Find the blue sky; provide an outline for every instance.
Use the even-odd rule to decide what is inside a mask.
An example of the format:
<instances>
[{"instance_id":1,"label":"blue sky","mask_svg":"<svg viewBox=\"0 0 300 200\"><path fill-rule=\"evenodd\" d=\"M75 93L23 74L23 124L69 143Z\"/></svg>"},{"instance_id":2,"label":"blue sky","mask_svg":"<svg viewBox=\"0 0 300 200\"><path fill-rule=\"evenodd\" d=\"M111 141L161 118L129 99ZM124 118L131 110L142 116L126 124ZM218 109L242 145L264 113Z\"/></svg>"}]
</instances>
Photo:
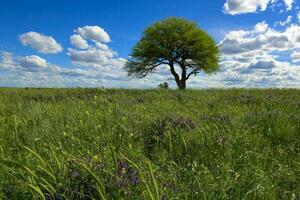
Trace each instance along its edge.
<instances>
[{"instance_id":1,"label":"blue sky","mask_svg":"<svg viewBox=\"0 0 300 200\"><path fill-rule=\"evenodd\" d=\"M137 87L141 88L156 87L159 81L167 81L173 84L171 77L166 76L165 68L145 80L129 80L122 70L122 66L128 57L128 55L146 27L159 20L171 16L182 17L197 22L199 26L209 32L220 45L222 53L221 72L213 76L201 75L191 80L191 87L299 87L299 73L298 64L300 59L297 37L293 32L299 27L298 10L298 0L219 0L215 1L199 0L168 0L160 1L156 0L148 1L129 0L125 1L117 0L106 1L92 0L81 1L53 0L11 0L1 2L0 13L0 50L2 61L0 59L0 86L29 86L70 87L77 86L96 87L100 86L111 87ZM76 35L87 42L88 47L82 49L70 42L71 35ZM96 39L91 36L89 31L100 30L99 34L104 33L108 35L110 42L101 40L101 35ZM285 48L276 49L280 41L285 41L284 37L289 38ZM98 59L92 56L103 54L103 59ZM44 51L40 49L45 47L55 49ZM263 27L261 31L255 32L255 28ZM257 47L248 49L250 43ZM232 54L231 48L239 50ZM293 74L287 77L285 71ZM97 42L102 44L101 48L97 46ZM260 69L254 71L253 65ZM50 38L54 40L48 44ZM37 34L27 34L33 32ZM265 78L270 77L269 81ZM92 29L97 27L101 29Z\"/></svg>"}]
</instances>

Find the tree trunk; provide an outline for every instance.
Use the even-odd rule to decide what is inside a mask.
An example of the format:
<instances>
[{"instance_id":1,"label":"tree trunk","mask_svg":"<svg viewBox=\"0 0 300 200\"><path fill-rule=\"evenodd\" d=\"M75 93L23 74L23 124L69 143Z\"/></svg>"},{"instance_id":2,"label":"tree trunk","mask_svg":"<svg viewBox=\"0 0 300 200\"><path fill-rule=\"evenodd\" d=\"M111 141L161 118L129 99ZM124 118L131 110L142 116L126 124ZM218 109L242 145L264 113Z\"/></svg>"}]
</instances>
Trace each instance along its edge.
<instances>
[{"instance_id":1,"label":"tree trunk","mask_svg":"<svg viewBox=\"0 0 300 200\"><path fill-rule=\"evenodd\" d=\"M187 78L186 74L186 70L184 66L181 66L182 70L182 75L180 80L180 76L176 73L174 66L173 61L170 61L169 67L170 65L170 70L175 79L176 82L179 90L185 90L186 88L186 82Z\"/></svg>"},{"instance_id":2,"label":"tree trunk","mask_svg":"<svg viewBox=\"0 0 300 200\"><path fill-rule=\"evenodd\" d=\"M186 72L187 74L185 66L182 64L180 66L182 70L181 81L180 79L179 84L178 86L179 90L185 90L186 88L186 82L187 78L186 77Z\"/></svg>"},{"instance_id":3,"label":"tree trunk","mask_svg":"<svg viewBox=\"0 0 300 200\"><path fill-rule=\"evenodd\" d=\"M186 80L181 80L177 82L178 89L181 90L185 90L186 88Z\"/></svg>"}]
</instances>

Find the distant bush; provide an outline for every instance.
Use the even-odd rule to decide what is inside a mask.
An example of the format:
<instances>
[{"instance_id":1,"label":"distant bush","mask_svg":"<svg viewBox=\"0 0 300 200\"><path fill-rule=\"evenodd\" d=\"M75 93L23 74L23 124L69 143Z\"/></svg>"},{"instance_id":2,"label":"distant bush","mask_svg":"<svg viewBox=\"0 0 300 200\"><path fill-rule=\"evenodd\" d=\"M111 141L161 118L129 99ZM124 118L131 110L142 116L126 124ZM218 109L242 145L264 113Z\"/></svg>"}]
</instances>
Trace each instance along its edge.
<instances>
[{"instance_id":1,"label":"distant bush","mask_svg":"<svg viewBox=\"0 0 300 200\"><path fill-rule=\"evenodd\" d=\"M169 89L169 86L167 82L164 82L160 84L159 83L158 88L163 89Z\"/></svg>"}]
</instances>

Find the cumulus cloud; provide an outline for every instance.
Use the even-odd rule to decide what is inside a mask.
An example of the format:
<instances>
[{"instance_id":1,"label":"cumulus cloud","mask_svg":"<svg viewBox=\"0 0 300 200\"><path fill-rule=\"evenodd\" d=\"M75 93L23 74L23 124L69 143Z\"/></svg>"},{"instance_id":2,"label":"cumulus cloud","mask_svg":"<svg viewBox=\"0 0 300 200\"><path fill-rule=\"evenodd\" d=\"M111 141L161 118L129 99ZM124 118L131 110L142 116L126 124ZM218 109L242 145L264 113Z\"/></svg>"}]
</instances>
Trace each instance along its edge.
<instances>
[{"instance_id":1,"label":"cumulus cloud","mask_svg":"<svg viewBox=\"0 0 300 200\"><path fill-rule=\"evenodd\" d=\"M216 77L226 85L248 87L299 87L300 79L300 68L296 65L294 63L299 61L300 55L298 50L300 49L300 26L293 24L288 27L283 31L279 31L272 28L265 22L260 22L251 30L239 30L229 32L219 44L222 54L221 64L223 69ZM294 51L292 55L290 51Z\"/></svg>"},{"instance_id":2,"label":"cumulus cloud","mask_svg":"<svg viewBox=\"0 0 300 200\"><path fill-rule=\"evenodd\" d=\"M75 68L65 68L49 63L44 59L40 57L35 55L27 56L18 56L13 54L9 52L0 52L2 59L0 59L0 70L3 70L0 74L0 86L27 87L57 87L80 86L82 84L86 86L92 86L92 84L88 84L89 79L90 80L89 76L96 74L95 71L90 70L86 70ZM94 83L95 79L90 81Z\"/></svg>"},{"instance_id":3,"label":"cumulus cloud","mask_svg":"<svg viewBox=\"0 0 300 200\"><path fill-rule=\"evenodd\" d=\"M80 35L74 34L76 35L72 35L70 38L70 40L71 44L77 48L82 49L87 49L89 46L86 40L84 40Z\"/></svg>"},{"instance_id":4,"label":"cumulus cloud","mask_svg":"<svg viewBox=\"0 0 300 200\"><path fill-rule=\"evenodd\" d=\"M117 52L113 51L108 45L110 41L110 36L101 28L97 26L87 26L77 28L74 33L70 38L70 43L74 46L68 49L68 54L74 66L66 68L48 62L44 59L36 55L24 56L18 56L8 52L0 52L0 69L3 73L0 73L0 85L13 86L45 86L49 87L53 86L58 87L97 87L101 86L110 87L142 87L148 84L153 84L153 80L146 83L140 80L129 80L126 72L123 68L127 60L118 56ZM21 43L31 47L42 53L52 53L57 52L62 49L52 37L44 36L35 32L30 32L20 36Z\"/></svg>"},{"instance_id":5,"label":"cumulus cloud","mask_svg":"<svg viewBox=\"0 0 300 200\"><path fill-rule=\"evenodd\" d=\"M29 69L42 68L47 67L47 64L46 60L40 57L35 55L30 55L32 56L26 56L21 58L20 61L20 65L24 67Z\"/></svg>"},{"instance_id":6,"label":"cumulus cloud","mask_svg":"<svg viewBox=\"0 0 300 200\"><path fill-rule=\"evenodd\" d=\"M83 38L87 40L92 40L96 42L100 42L107 43L111 41L109 36L106 31L102 28L98 26L87 26L83 27L80 27L77 29L73 31L78 34Z\"/></svg>"},{"instance_id":7,"label":"cumulus cloud","mask_svg":"<svg viewBox=\"0 0 300 200\"><path fill-rule=\"evenodd\" d=\"M79 36L87 40L90 40L91 44L86 49L82 49L78 48L79 49L68 48L68 54L73 64L79 67L85 67L96 68L104 73L106 72L117 75L120 77L123 76L123 78L126 77L124 72L123 67L126 62L126 59L120 58L117 53L110 48L107 43L111 42L110 41L110 36L101 28L97 26L87 26L83 27L80 27L73 32L79 33Z\"/></svg>"},{"instance_id":8,"label":"cumulus cloud","mask_svg":"<svg viewBox=\"0 0 300 200\"><path fill-rule=\"evenodd\" d=\"M126 61L125 59L118 57L118 54L109 47L107 43L111 42L110 41L110 36L101 28L97 26L86 26L84 27L80 27L73 31L77 33L76 38L80 38L85 41L85 44L87 44L87 40L91 41L89 45L73 45L78 48L68 48L68 54L72 62L75 66L82 67L96 68L104 73L110 71L110 73L115 75L126 77L124 72L123 67ZM80 48L84 46L86 48ZM75 38L73 34L73 39Z\"/></svg>"},{"instance_id":9,"label":"cumulus cloud","mask_svg":"<svg viewBox=\"0 0 300 200\"><path fill-rule=\"evenodd\" d=\"M23 72L37 72L54 71L58 69L60 67L51 64L46 61L45 59L40 57L36 55L24 56L17 56L9 52L0 52L0 54L2 57L2 62L0 59L0 70L1 68L4 70L8 72L20 73Z\"/></svg>"},{"instance_id":10,"label":"cumulus cloud","mask_svg":"<svg viewBox=\"0 0 300 200\"><path fill-rule=\"evenodd\" d=\"M103 63L107 62L111 59L112 59L115 54L112 50L108 49L109 50L104 50L95 48L91 48L86 50L76 50L71 48L69 49L68 50L68 54L70 57L73 63L80 65L87 66L95 66L100 65Z\"/></svg>"},{"instance_id":11,"label":"cumulus cloud","mask_svg":"<svg viewBox=\"0 0 300 200\"><path fill-rule=\"evenodd\" d=\"M0 70L4 70L5 73L0 74L0 86L4 84L14 86L18 85L25 86L45 86L49 87L53 86L58 87L60 86L65 87L97 87L101 86L110 87L138 87L139 84L142 87L146 85L144 81L136 80L129 80L126 72L123 68L127 60L118 56L117 52L113 51L106 43L110 41L109 36L106 32L102 32L100 27L91 27L88 26L76 29L75 32L78 33L71 36L70 41L75 48L68 48L68 54L71 60L74 65L70 68L65 68L49 63L44 59L36 55L26 56L16 56L7 52L2 52L2 61L0 61ZM153 81L149 81L147 84L153 83Z\"/></svg>"},{"instance_id":12,"label":"cumulus cloud","mask_svg":"<svg viewBox=\"0 0 300 200\"><path fill-rule=\"evenodd\" d=\"M56 54L63 51L61 50L63 50L61 45L57 43L55 39L50 36L45 36L39 33L35 32L29 32L19 36L19 38L21 42L24 46L29 46L34 49L41 53L46 54Z\"/></svg>"},{"instance_id":13,"label":"cumulus cloud","mask_svg":"<svg viewBox=\"0 0 300 200\"><path fill-rule=\"evenodd\" d=\"M249 13L254 13L258 11L264 11L269 7L267 6L273 5L279 2L280 0L226 0L223 10L224 13L233 15ZM285 3L287 11L292 9L293 1L294 0L282 0Z\"/></svg>"},{"instance_id":14,"label":"cumulus cloud","mask_svg":"<svg viewBox=\"0 0 300 200\"><path fill-rule=\"evenodd\" d=\"M262 22L255 26L254 30L244 31L246 30L233 31L229 32L225 37L225 39L220 42L220 47L222 51L225 55L231 54L246 53L248 54L255 51L268 52L276 50L279 51L284 51L295 48L300 47L300 26L294 24L289 27L287 27L285 31L281 32L273 29L266 25L266 22Z\"/></svg>"},{"instance_id":15,"label":"cumulus cloud","mask_svg":"<svg viewBox=\"0 0 300 200\"><path fill-rule=\"evenodd\" d=\"M68 53L74 65L80 67L85 67L89 70L93 70L98 72L94 72L94 75L100 76L102 80L110 81L111 83L115 82L117 83L120 81L128 80L127 75L123 68L126 62L126 59L117 57L117 53L115 52L105 45L101 45L98 42L96 45L89 48L90 49L84 50L68 49Z\"/></svg>"}]
</instances>

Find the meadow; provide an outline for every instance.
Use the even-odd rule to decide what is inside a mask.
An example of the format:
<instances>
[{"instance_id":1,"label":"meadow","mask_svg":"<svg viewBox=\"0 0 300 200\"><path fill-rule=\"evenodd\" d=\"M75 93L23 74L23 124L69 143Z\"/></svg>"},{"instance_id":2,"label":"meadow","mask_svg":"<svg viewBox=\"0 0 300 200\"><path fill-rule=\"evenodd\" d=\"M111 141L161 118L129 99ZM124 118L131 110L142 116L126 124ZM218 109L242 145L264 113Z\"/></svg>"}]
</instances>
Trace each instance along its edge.
<instances>
[{"instance_id":1,"label":"meadow","mask_svg":"<svg viewBox=\"0 0 300 200\"><path fill-rule=\"evenodd\" d=\"M300 199L300 91L291 89L246 90L242 89L220 90L189 90L185 91L169 90L73 89L4 89L0 90L0 199L44 199L48 200L79 199L147 199L153 200L184 199L282 199L295 200Z\"/></svg>"}]
</instances>

